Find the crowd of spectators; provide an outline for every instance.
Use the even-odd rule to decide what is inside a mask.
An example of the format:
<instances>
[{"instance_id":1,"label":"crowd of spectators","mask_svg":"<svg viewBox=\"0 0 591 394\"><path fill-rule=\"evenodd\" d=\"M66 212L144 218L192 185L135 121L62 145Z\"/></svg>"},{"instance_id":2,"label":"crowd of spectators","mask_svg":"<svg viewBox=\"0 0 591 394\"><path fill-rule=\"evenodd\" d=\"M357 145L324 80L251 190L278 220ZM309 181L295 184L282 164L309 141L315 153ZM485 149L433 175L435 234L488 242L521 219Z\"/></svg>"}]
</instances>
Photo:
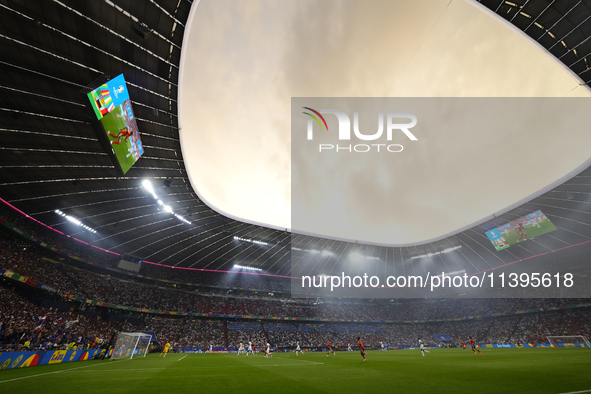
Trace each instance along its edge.
<instances>
[{"instance_id":1,"label":"crowd of spectators","mask_svg":"<svg viewBox=\"0 0 591 394\"><path fill-rule=\"evenodd\" d=\"M110 342L112 337L124 328L121 324L109 323L96 317L50 308L43 308L12 291L0 286L0 351L13 350L42 350L65 349L73 342L78 349L97 348Z\"/></svg>"},{"instance_id":2,"label":"crowd of spectators","mask_svg":"<svg viewBox=\"0 0 591 394\"><path fill-rule=\"evenodd\" d=\"M416 345L418 337L424 338L427 342L436 343L432 335L441 334L448 335L455 341L471 336L481 343L512 343L547 342L547 336L570 335L581 335L591 338L591 308L571 309L513 315L475 320L401 324L329 323L322 324L308 323L286 323L251 321L202 320L188 317L166 318L134 312L101 316L100 311L86 313L78 307L58 308L43 306L6 287L0 287L0 350L40 350L65 349L74 344L78 349L97 348L113 344L119 331L153 331L160 342L169 342L176 347L236 346L240 343L254 342L261 347L268 341L274 346L289 347L298 342L305 347L323 347L329 339L333 344L355 345L357 336L363 337L366 344L376 346L381 342L389 346Z\"/></svg>"},{"instance_id":3,"label":"crowd of spectators","mask_svg":"<svg viewBox=\"0 0 591 394\"><path fill-rule=\"evenodd\" d=\"M176 281L217 286L221 289L195 287L150 280L114 270L119 257L84 245L37 224L12 210L2 209L0 215L27 233L73 255L95 262L98 266L82 263L23 239L8 231L0 232L0 267L28 277L55 289L65 303L69 294L100 302L150 310L226 315L374 321L376 324L308 323L227 323L223 320L200 320L191 318L161 319L154 315L134 314L128 319L116 314L105 319L72 311L65 312L42 306L0 287L0 343L11 348L61 348L74 342L81 347L98 347L109 341L120 330L152 330L165 340L179 346L234 346L241 342L264 343L269 340L273 345L290 346L299 341L302 345L315 346L324 344L329 340L334 343L355 343L356 336L364 336L366 343L413 344L418 337L431 338L433 334L446 334L454 338L465 338L469 335L483 342L500 343L545 341L547 335L591 335L591 312L589 308L563 309L567 304L586 303L588 299L522 299L362 300L304 300L296 301L283 296L260 299L256 295L261 288L270 292L285 288L281 282L258 276L181 271L155 266L143 266L141 275ZM378 324L385 320L412 323L408 324ZM255 289L250 291L228 290L233 286ZM539 310L534 313L517 313L531 309Z\"/></svg>"},{"instance_id":4,"label":"crowd of spectators","mask_svg":"<svg viewBox=\"0 0 591 394\"><path fill-rule=\"evenodd\" d=\"M367 302L354 304L343 302L327 301L321 304L317 304L315 309L320 310L323 318L342 319L385 320L404 321L431 320L455 318L462 318L472 316L481 316L534 309L559 307L580 302L589 302L584 299L566 299L512 298L498 299L453 299L411 300L394 300L390 302L382 300L371 300Z\"/></svg>"},{"instance_id":5,"label":"crowd of spectators","mask_svg":"<svg viewBox=\"0 0 591 394\"><path fill-rule=\"evenodd\" d=\"M290 346L298 342L303 345L309 341L303 336L302 332L298 329L298 325L287 323L269 323L265 322L263 325L270 342L277 346Z\"/></svg>"},{"instance_id":6,"label":"crowd of spectators","mask_svg":"<svg viewBox=\"0 0 591 394\"><path fill-rule=\"evenodd\" d=\"M499 318L492 318L476 320L406 324L323 324L299 324L298 333L283 333L279 343L283 345L293 344L302 335L307 346L325 345L329 339L333 344L355 344L357 336L363 337L366 344L376 346L381 342L389 346L412 345L416 346L419 337L428 343L444 345L433 337L433 335L449 335L456 345L461 338L465 343L469 335L481 343L548 343L547 336L580 335L591 338L591 309L587 308L579 310L563 310L506 316Z\"/></svg>"},{"instance_id":7,"label":"crowd of spectators","mask_svg":"<svg viewBox=\"0 0 591 394\"><path fill-rule=\"evenodd\" d=\"M173 287L163 288L158 283L140 280L130 276L118 276L88 271L86 265L80 268L71 266L68 260L44 248L29 243L6 233L0 233L0 268L7 269L53 287L62 294L69 294L100 302L144 309L175 312L251 316L364 320L385 321L425 321L482 316L493 314L512 313L529 309L561 308L568 304L588 301L575 299L479 299L390 301L386 300L366 300L359 303L330 300L310 302L276 298L272 300L237 297L235 293L219 292L203 292ZM51 262L55 258L58 262Z\"/></svg>"},{"instance_id":8,"label":"crowd of spectators","mask_svg":"<svg viewBox=\"0 0 591 394\"><path fill-rule=\"evenodd\" d=\"M204 350L208 345L219 346L226 346L225 322L220 320L200 320L184 318L180 319L149 317L144 322L134 325L134 331L141 331L154 332L158 340L162 343L170 342L173 346L192 347L202 347Z\"/></svg>"},{"instance_id":9,"label":"crowd of spectators","mask_svg":"<svg viewBox=\"0 0 591 394\"><path fill-rule=\"evenodd\" d=\"M250 342L254 343L259 349L263 348L268 340L268 338L262 327L260 322L253 323L251 322L228 322L227 340L228 346L239 346L240 343L247 344Z\"/></svg>"},{"instance_id":10,"label":"crowd of spectators","mask_svg":"<svg viewBox=\"0 0 591 394\"><path fill-rule=\"evenodd\" d=\"M141 275L172 281L190 283L214 287L231 288L240 288L251 289L263 292L282 292L289 291L290 287L289 280L258 275L225 273L221 275L216 273L192 270L175 269L149 264L144 264L141 271Z\"/></svg>"}]
</instances>

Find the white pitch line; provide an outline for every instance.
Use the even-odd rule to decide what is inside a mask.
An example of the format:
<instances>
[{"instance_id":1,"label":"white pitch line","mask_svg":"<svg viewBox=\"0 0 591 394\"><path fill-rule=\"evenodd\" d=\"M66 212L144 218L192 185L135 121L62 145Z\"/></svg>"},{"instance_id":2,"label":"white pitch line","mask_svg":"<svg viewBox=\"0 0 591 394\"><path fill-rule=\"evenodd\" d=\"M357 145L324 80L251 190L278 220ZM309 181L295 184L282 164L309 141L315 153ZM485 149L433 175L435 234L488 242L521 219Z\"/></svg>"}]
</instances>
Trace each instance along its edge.
<instances>
[{"instance_id":1,"label":"white pitch line","mask_svg":"<svg viewBox=\"0 0 591 394\"><path fill-rule=\"evenodd\" d=\"M186 354L185 356L179 359L178 361L180 361L186 357L188 356Z\"/></svg>"},{"instance_id":2,"label":"white pitch line","mask_svg":"<svg viewBox=\"0 0 591 394\"><path fill-rule=\"evenodd\" d=\"M576 391L565 393L559 393L562 394L572 394L587 393L591 392L591 389L588 390Z\"/></svg>"},{"instance_id":3,"label":"white pitch line","mask_svg":"<svg viewBox=\"0 0 591 394\"><path fill-rule=\"evenodd\" d=\"M74 371L87 368L101 366L108 366L111 364L103 363L97 364L66 369L34 375L31 375L23 377L5 380L0 380L0 384L15 381L53 374L62 373L66 373L70 371ZM207 367L192 367L192 369L206 369L229 368L239 368L262 367L270 367L293 366L305 366L301 364L287 363L285 364L262 364L238 366L229 366ZM143 369L125 369L111 370L93 371L93 373L104 372L123 372L130 371L153 370L171 369L169 368L147 368ZM309 364L307 365L324 364L322 363L305 360L289 360L307 363ZM565 394L576 394L577 392L571 393L562 393ZM126 360L121 360L121 362L126 361L130 361L130 359ZM82 372L92 372L90 371L79 371Z\"/></svg>"},{"instance_id":4,"label":"white pitch line","mask_svg":"<svg viewBox=\"0 0 591 394\"><path fill-rule=\"evenodd\" d=\"M9 382L26 379L41 376L60 373L86 368L100 366L105 366L109 364L93 364L95 365L91 365L73 368L65 369L57 371L50 372L34 375L33 375L17 378L5 380L0 380L0 384L4 383ZM122 360L125 361L130 361L128 360Z\"/></svg>"}]
</instances>

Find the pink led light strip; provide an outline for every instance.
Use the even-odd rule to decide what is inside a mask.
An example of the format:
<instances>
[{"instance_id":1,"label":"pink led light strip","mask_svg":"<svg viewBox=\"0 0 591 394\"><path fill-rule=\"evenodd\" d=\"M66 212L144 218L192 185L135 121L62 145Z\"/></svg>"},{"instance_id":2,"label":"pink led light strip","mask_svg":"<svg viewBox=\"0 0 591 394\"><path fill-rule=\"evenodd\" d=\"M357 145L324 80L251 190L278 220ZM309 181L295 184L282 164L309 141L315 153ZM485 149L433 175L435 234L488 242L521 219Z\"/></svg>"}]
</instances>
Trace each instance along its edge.
<instances>
[{"instance_id":1,"label":"pink led light strip","mask_svg":"<svg viewBox=\"0 0 591 394\"><path fill-rule=\"evenodd\" d=\"M156 263L143 260L141 261L144 263L175 269L189 270L196 271L208 272L225 273L237 273L249 275L254 275L274 277L292 279L301 279L289 276L275 275L271 274L257 273L246 272L230 271L220 270L206 269L202 269L186 267L178 267ZM4 199L0 198L2 202L21 214L26 217L45 227L65 236L94 248L99 249L105 252L120 256L120 254L112 251L107 250L103 248L93 245L64 233L49 226L30 216L17 208L6 201Z\"/></svg>"}]
</instances>

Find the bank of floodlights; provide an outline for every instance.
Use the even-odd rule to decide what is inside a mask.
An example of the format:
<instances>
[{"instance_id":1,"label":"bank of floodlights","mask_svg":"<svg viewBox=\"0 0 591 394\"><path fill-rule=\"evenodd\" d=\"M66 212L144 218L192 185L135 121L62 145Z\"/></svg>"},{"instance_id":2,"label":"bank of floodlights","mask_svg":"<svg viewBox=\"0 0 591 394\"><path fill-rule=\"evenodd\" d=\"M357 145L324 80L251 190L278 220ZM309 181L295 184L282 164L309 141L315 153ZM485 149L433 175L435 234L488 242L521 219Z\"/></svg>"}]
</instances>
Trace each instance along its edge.
<instances>
[{"instance_id":1,"label":"bank of floodlights","mask_svg":"<svg viewBox=\"0 0 591 394\"><path fill-rule=\"evenodd\" d=\"M253 267L244 266L236 264L235 264L233 268L236 269L241 269L255 271L263 271L262 269Z\"/></svg>"},{"instance_id":2,"label":"bank of floodlights","mask_svg":"<svg viewBox=\"0 0 591 394\"><path fill-rule=\"evenodd\" d=\"M56 211L54 212L63 217L70 222L79 226L93 233L97 233L95 232L97 231L84 224L79 220L72 216L66 214L60 210L54 210Z\"/></svg>"},{"instance_id":3,"label":"bank of floodlights","mask_svg":"<svg viewBox=\"0 0 591 394\"><path fill-rule=\"evenodd\" d=\"M191 224L191 222L180 215L174 213L173 209L168 205L164 204L164 202L158 198L150 181L146 179L142 182L142 186L147 192L151 194L154 199L156 200L158 205L161 206L163 211L167 213L173 214L177 219L187 224Z\"/></svg>"},{"instance_id":4,"label":"bank of floodlights","mask_svg":"<svg viewBox=\"0 0 591 394\"><path fill-rule=\"evenodd\" d=\"M237 240L252 243L262 245L269 245L268 243L251 239L244 238L236 236L233 236L234 240Z\"/></svg>"}]
</instances>

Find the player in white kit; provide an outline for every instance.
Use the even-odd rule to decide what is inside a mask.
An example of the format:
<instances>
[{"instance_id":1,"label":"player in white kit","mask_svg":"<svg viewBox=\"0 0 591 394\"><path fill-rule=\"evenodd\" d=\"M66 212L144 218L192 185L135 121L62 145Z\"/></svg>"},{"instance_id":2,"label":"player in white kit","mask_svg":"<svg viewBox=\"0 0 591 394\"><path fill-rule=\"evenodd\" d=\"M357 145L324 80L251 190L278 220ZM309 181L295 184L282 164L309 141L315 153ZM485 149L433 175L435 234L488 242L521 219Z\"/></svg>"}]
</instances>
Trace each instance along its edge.
<instances>
[{"instance_id":1,"label":"player in white kit","mask_svg":"<svg viewBox=\"0 0 591 394\"><path fill-rule=\"evenodd\" d=\"M243 343L241 343L240 342L239 347L237 355L240 355L242 353L246 353Z\"/></svg>"},{"instance_id":2,"label":"player in white kit","mask_svg":"<svg viewBox=\"0 0 591 394\"><path fill-rule=\"evenodd\" d=\"M249 341L248 344L248 349L246 353L246 358L247 358L249 353L252 353L254 356L255 354L253 351L252 344L253 343Z\"/></svg>"},{"instance_id":3,"label":"player in white kit","mask_svg":"<svg viewBox=\"0 0 591 394\"><path fill-rule=\"evenodd\" d=\"M296 357L298 356L298 352L302 353L303 356L304 352L301 350L300 345L298 340L296 343Z\"/></svg>"},{"instance_id":4,"label":"player in white kit","mask_svg":"<svg viewBox=\"0 0 591 394\"><path fill-rule=\"evenodd\" d=\"M425 352L430 353L428 350L425 350L423 341L422 341L420 337L418 339L419 346L422 353L422 356L425 356Z\"/></svg>"},{"instance_id":5,"label":"player in white kit","mask_svg":"<svg viewBox=\"0 0 591 394\"><path fill-rule=\"evenodd\" d=\"M348 343L348 346L347 351L352 351L352 349L350 343Z\"/></svg>"},{"instance_id":6,"label":"player in white kit","mask_svg":"<svg viewBox=\"0 0 591 394\"><path fill-rule=\"evenodd\" d=\"M268 357L270 354L272 358L271 347L271 346L268 342L266 343L265 358L269 358Z\"/></svg>"},{"instance_id":7,"label":"player in white kit","mask_svg":"<svg viewBox=\"0 0 591 394\"><path fill-rule=\"evenodd\" d=\"M381 351L384 352L386 351L386 349L383 343L384 342L380 342L381 347Z\"/></svg>"}]
</instances>

